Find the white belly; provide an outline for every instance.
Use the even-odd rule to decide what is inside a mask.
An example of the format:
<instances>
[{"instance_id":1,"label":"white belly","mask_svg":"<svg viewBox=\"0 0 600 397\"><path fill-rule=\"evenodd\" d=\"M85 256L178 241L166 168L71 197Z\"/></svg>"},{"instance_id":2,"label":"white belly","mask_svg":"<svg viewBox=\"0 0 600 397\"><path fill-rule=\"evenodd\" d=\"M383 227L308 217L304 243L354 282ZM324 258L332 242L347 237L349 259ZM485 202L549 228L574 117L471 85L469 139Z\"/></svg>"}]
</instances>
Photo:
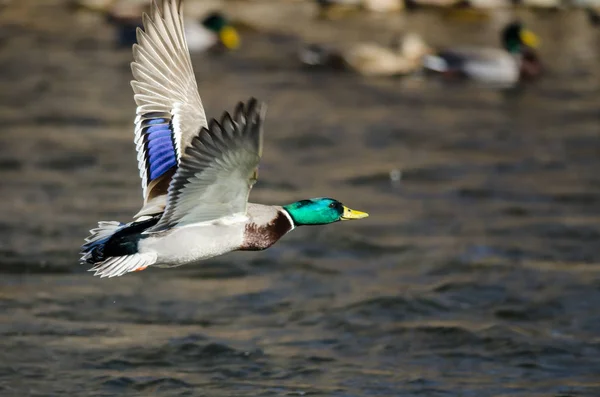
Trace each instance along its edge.
<instances>
[{"instance_id":1,"label":"white belly","mask_svg":"<svg viewBox=\"0 0 600 397\"><path fill-rule=\"evenodd\" d=\"M477 55L481 58L474 57L472 60L467 61L465 65L465 71L469 77L485 82L504 84L513 84L517 82L520 74L519 63L516 57L501 49L486 49L480 49Z\"/></svg>"},{"instance_id":2,"label":"white belly","mask_svg":"<svg viewBox=\"0 0 600 397\"><path fill-rule=\"evenodd\" d=\"M231 224L217 223L207 223L198 224L172 229L164 233L157 233L155 237L153 236L140 240L138 247L140 253L152 252L157 254L155 265L169 267L193 263L238 249L243 242L244 224L235 222Z\"/></svg>"},{"instance_id":3,"label":"white belly","mask_svg":"<svg viewBox=\"0 0 600 397\"><path fill-rule=\"evenodd\" d=\"M216 35L195 21L187 20L184 27L187 44L189 49L191 53L198 52L202 52L207 50L211 47L217 43L217 39Z\"/></svg>"}]
</instances>

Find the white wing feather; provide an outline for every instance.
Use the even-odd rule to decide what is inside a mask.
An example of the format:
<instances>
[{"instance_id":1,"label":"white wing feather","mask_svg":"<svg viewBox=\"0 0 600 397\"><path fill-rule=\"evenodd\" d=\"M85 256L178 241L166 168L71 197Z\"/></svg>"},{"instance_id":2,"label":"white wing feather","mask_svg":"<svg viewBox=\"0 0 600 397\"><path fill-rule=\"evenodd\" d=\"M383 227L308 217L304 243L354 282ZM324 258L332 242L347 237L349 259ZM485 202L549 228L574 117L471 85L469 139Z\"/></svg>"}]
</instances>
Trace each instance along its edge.
<instances>
[{"instance_id":1,"label":"white wing feather","mask_svg":"<svg viewBox=\"0 0 600 397\"><path fill-rule=\"evenodd\" d=\"M178 163L185 152L185 149L202 128L208 126L203 106L200 98L184 32L181 0L163 0L161 8L153 1L150 16L143 14L144 30L138 29L137 37L138 43L133 46L133 55L134 61L131 65L134 79L131 83L134 93L134 98L137 105L135 124L135 141L138 154L138 163L142 185L143 197L146 205L150 196L149 185L150 184L145 143L143 137L142 122L150 118L149 114L156 113L171 122Z\"/></svg>"}]
</instances>

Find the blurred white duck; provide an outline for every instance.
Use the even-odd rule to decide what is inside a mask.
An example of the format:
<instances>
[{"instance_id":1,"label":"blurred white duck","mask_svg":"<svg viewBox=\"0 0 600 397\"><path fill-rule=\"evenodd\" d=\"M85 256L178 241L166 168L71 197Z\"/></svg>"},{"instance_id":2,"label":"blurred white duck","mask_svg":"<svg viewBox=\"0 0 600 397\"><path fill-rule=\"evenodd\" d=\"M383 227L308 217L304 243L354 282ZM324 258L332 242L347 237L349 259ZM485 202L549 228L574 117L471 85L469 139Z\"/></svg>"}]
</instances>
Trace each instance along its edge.
<instances>
[{"instance_id":1,"label":"blurred white duck","mask_svg":"<svg viewBox=\"0 0 600 397\"><path fill-rule=\"evenodd\" d=\"M302 200L283 206L248 203L249 193L258 177L258 166L262 155L263 129L266 107L253 98L245 103L240 102L232 113L225 112L219 120L207 119L199 93L186 41L180 0L163 0L161 8L154 3L149 15L143 17L143 29L138 30L138 43L133 45L132 86L136 103L135 132L138 165L142 184L143 206L130 223L100 222L82 246L80 262L93 266L90 270L103 277L120 276L129 272L143 270L150 266L171 267L194 263L236 250L253 251L266 249L296 227L306 225L322 225L340 221L365 218L369 214L349 209L332 198L317 198Z\"/></svg>"},{"instance_id":2,"label":"blurred white duck","mask_svg":"<svg viewBox=\"0 0 600 397\"><path fill-rule=\"evenodd\" d=\"M408 74L420 70L423 57L431 52L430 48L417 33L408 33L390 47L386 47L373 43L366 43L356 44L343 49L330 48L316 44L308 45L301 49L298 55L301 62L305 65L311 67L327 67L335 69L348 69L366 76L391 76Z\"/></svg>"},{"instance_id":3,"label":"blurred white duck","mask_svg":"<svg viewBox=\"0 0 600 397\"><path fill-rule=\"evenodd\" d=\"M230 23L224 14L218 10L219 3L207 1L203 3L194 1L193 16L185 18L185 32L188 43L188 47L191 52L202 52L213 49L221 49L236 50L240 44L240 38L238 32ZM150 0L74 0L69 3L73 9L102 14L116 29L118 46L131 47L136 41L136 29L142 26L142 13L149 11Z\"/></svg>"}]
</instances>

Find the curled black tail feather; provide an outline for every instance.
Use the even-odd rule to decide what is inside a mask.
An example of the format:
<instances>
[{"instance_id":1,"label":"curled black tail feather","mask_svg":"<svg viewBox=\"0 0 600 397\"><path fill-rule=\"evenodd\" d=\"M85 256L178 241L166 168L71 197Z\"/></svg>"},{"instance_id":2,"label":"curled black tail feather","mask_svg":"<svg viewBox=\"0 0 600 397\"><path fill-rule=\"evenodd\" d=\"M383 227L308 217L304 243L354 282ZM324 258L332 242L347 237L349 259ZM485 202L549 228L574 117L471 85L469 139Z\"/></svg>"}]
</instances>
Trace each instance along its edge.
<instances>
[{"instance_id":1,"label":"curled black tail feather","mask_svg":"<svg viewBox=\"0 0 600 397\"><path fill-rule=\"evenodd\" d=\"M141 234L149 228L155 225L163 214L159 214L152 217L126 224L115 222L99 222L98 228L90 230L91 235L86 239L81 251L82 256L80 262L94 265L104 261L111 257L118 257L136 254L139 240L145 237Z\"/></svg>"},{"instance_id":2,"label":"curled black tail feather","mask_svg":"<svg viewBox=\"0 0 600 397\"><path fill-rule=\"evenodd\" d=\"M104 254L104 248L105 246L111 238L123 225L122 223L114 221L102 221L98 223L98 228L90 230L91 235L85 239L86 243L81 248L81 253L80 263L94 264L103 261L105 257Z\"/></svg>"}]
</instances>

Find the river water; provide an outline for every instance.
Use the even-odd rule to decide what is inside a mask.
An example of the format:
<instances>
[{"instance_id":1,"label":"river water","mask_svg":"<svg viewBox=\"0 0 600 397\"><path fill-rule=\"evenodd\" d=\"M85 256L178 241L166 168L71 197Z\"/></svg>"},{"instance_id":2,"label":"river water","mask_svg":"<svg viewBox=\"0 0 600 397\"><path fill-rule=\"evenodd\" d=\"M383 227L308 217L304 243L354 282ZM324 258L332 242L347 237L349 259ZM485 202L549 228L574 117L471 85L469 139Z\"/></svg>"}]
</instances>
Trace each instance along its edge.
<instances>
[{"instance_id":1,"label":"river water","mask_svg":"<svg viewBox=\"0 0 600 397\"><path fill-rule=\"evenodd\" d=\"M309 72L298 66L293 56L298 40L288 35L247 32L241 51L218 57L193 55L206 112L215 117L253 95L269 103L260 180L251 193L252 201L282 204L309 197L331 196L372 216L362 221L298 229L267 251L228 254L198 266L148 270L114 279L98 279L77 263L81 241L98 220L129 220L142 204L132 139L134 106L129 88L131 51L114 49L111 29L99 21L75 19L58 1L21 1L0 12L0 198L0 396L370 396L600 396L600 388L600 59L600 31L592 31L580 13L525 15L531 28L541 36L547 73L541 80L516 90L497 90L470 84L448 84L420 78L366 79L347 73ZM459 41L495 45L497 24L449 21L431 14L416 14L403 22L435 44L444 45ZM312 41L322 32L343 32L329 39L343 41L359 31L374 39L387 37L377 19L365 29L361 19L324 23L296 22Z\"/></svg>"}]
</instances>

